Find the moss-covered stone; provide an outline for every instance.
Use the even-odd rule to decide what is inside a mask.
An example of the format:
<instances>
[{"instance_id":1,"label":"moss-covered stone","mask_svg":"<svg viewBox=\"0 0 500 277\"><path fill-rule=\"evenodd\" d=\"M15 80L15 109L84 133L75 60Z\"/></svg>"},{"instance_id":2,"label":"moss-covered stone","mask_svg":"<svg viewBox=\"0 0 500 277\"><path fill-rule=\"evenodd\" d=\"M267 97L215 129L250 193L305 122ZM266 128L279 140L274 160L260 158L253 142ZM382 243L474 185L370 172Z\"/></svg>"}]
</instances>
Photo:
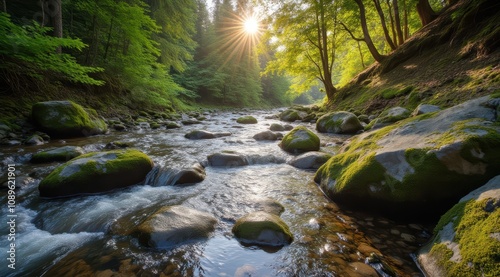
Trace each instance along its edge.
<instances>
[{"instance_id":1,"label":"moss-covered stone","mask_svg":"<svg viewBox=\"0 0 500 277\"><path fill-rule=\"evenodd\" d=\"M493 176L500 174L500 168L496 165L500 164L500 128L489 121L494 117L494 111L480 106L481 101L476 101L471 104L442 111L430 117L424 115L402 121L390 126L354 137L348 146L344 148L317 171L315 181L319 183L324 192L334 200L368 206L372 209L376 208L397 211L426 210L435 212L449 203L456 201L459 197L476 188Z\"/></svg>"},{"instance_id":2,"label":"moss-covered stone","mask_svg":"<svg viewBox=\"0 0 500 277\"><path fill-rule=\"evenodd\" d=\"M251 213L237 220L237 221L231 230L237 238L244 243L255 245L274 246L283 246L293 242L293 236L286 224L279 216L265 212L260 211L258 212Z\"/></svg>"},{"instance_id":3,"label":"moss-covered stone","mask_svg":"<svg viewBox=\"0 0 500 277\"><path fill-rule=\"evenodd\" d=\"M316 123L316 128L318 132L327 133L335 133L339 134L350 133L355 133L363 129L361 123L355 114L350 112L340 111L326 114L319 118Z\"/></svg>"},{"instance_id":4,"label":"moss-covered stone","mask_svg":"<svg viewBox=\"0 0 500 277\"><path fill-rule=\"evenodd\" d=\"M35 163L46 163L56 161L61 161L65 162L82 155L85 153L81 147L73 146L65 146L58 148L54 149L40 152L33 155L30 162Z\"/></svg>"},{"instance_id":5,"label":"moss-covered stone","mask_svg":"<svg viewBox=\"0 0 500 277\"><path fill-rule=\"evenodd\" d=\"M395 107L385 111L380 115L379 120L380 123L393 123L409 117L411 113L410 112L410 111L405 108L399 107Z\"/></svg>"},{"instance_id":6,"label":"moss-covered stone","mask_svg":"<svg viewBox=\"0 0 500 277\"><path fill-rule=\"evenodd\" d=\"M99 193L129 186L142 182L153 167L153 162L147 155L137 150L130 149L128 150L116 150L104 152L86 154L72 160L62 165L57 168L40 182L39 187L40 196L52 198L57 197L62 197L85 194Z\"/></svg>"},{"instance_id":7,"label":"moss-covered stone","mask_svg":"<svg viewBox=\"0 0 500 277\"><path fill-rule=\"evenodd\" d=\"M237 123L244 124L258 124L257 119L252 116L242 116L244 117L240 117L237 119Z\"/></svg>"},{"instance_id":8,"label":"moss-covered stone","mask_svg":"<svg viewBox=\"0 0 500 277\"><path fill-rule=\"evenodd\" d=\"M497 276L500 270L500 176L497 176L482 187L474 191L462 199L445 214L440 219L434 231L435 235L432 241L420 251L418 259L424 270L430 276Z\"/></svg>"},{"instance_id":9,"label":"moss-covered stone","mask_svg":"<svg viewBox=\"0 0 500 277\"><path fill-rule=\"evenodd\" d=\"M38 128L52 136L57 137L74 137L87 136L104 133L107 129L107 126L103 120L98 117L95 111L85 109L81 106L71 101L49 101L47 102L40 102L33 105L32 110L32 119Z\"/></svg>"},{"instance_id":10,"label":"moss-covered stone","mask_svg":"<svg viewBox=\"0 0 500 277\"><path fill-rule=\"evenodd\" d=\"M280 147L284 150L291 153L301 153L311 151L318 151L320 147L320 140L318 136L304 126L297 126L284 136L281 143L280 142Z\"/></svg>"},{"instance_id":11,"label":"moss-covered stone","mask_svg":"<svg viewBox=\"0 0 500 277\"><path fill-rule=\"evenodd\" d=\"M298 111L294 109L288 109L284 111L279 115L279 116L281 120L288 122L293 122L297 120L300 120L301 118Z\"/></svg>"}]
</instances>

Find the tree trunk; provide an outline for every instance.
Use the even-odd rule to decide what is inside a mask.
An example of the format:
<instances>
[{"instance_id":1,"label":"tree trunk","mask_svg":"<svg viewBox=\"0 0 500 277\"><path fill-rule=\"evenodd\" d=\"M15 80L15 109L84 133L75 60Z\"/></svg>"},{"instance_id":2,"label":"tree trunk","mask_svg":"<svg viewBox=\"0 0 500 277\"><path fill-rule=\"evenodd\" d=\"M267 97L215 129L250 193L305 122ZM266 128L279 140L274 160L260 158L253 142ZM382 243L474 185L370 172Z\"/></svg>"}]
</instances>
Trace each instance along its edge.
<instances>
[{"instance_id":1,"label":"tree trunk","mask_svg":"<svg viewBox=\"0 0 500 277\"><path fill-rule=\"evenodd\" d=\"M423 27L424 26L425 26L434 20L437 16L436 12L433 10L428 1L429 0L419 0L416 6L419 17Z\"/></svg>"},{"instance_id":2,"label":"tree trunk","mask_svg":"<svg viewBox=\"0 0 500 277\"><path fill-rule=\"evenodd\" d=\"M385 56L380 54L376 48L370 36L369 31L367 25L366 14L365 7L361 0L354 0L357 4L359 8L360 12L360 19L364 37L364 40L370 52L375 60L380 63L384 60Z\"/></svg>"},{"instance_id":3,"label":"tree trunk","mask_svg":"<svg viewBox=\"0 0 500 277\"><path fill-rule=\"evenodd\" d=\"M107 58L108 50L110 45L111 35L114 21L114 17L111 18L111 20L108 35L103 58L105 61Z\"/></svg>"},{"instance_id":4,"label":"tree trunk","mask_svg":"<svg viewBox=\"0 0 500 277\"><path fill-rule=\"evenodd\" d=\"M389 32L386 25L384 13L383 13L379 0L373 0L374 3L377 10L378 14L380 18L381 23L387 43L388 43L392 50L395 50L396 48L395 44L394 43L389 34Z\"/></svg>"},{"instance_id":5,"label":"tree trunk","mask_svg":"<svg viewBox=\"0 0 500 277\"><path fill-rule=\"evenodd\" d=\"M321 39L320 43L321 49L320 48L324 80L325 90L328 100L332 100L336 92L336 89L333 84L331 68L330 63L330 52L328 46L328 33L327 28L324 8L323 1L321 0L319 10L320 8L320 14L318 24L318 34L320 34ZM331 57L332 60L335 57Z\"/></svg>"},{"instance_id":6,"label":"tree trunk","mask_svg":"<svg viewBox=\"0 0 500 277\"><path fill-rule=\"evenodd\" d=\"M394 0L393 3L394 12L395 24L397 34L398 38L398 46L404 43L404 39L402 30L401 25L400 15L399 11L398 0Z\"/></svg>"},{"instance_id":7,"label":"tree trunk","mask_svg":"<svg viewBox=\"0 0 500 277\"><path fill-rule=\"evenodd\" d=\"M406 3L406 0L403 0L404 12L404 21L403 23L404 27L403 32L404 30L404 40L406 41L409 37L408 12L408 7Z\"/></svg>"},{"instance_id":8,"label":"tree trunk","mask_svg":"<svg viewBox=\"0 0 500 277\"><path fill-rule=\"evenodd\" d=\"M60 38L64 37L63 36L63 32L62 13L62 0L54 0L55 9L53 18L54 36ZM57 53L61 53L61 47L57 47Z\"/></svg>"},{"instance_id":9,"label":"tree trunk","mask_svg":"<svg viewBox=\"0 0 500 277\"><path fill-rule=\"evenodd\" d=\"M6 0L3 0L2 3L2 11L6 13L7 13L7 9Z\"/></svg>"}]
</instances>

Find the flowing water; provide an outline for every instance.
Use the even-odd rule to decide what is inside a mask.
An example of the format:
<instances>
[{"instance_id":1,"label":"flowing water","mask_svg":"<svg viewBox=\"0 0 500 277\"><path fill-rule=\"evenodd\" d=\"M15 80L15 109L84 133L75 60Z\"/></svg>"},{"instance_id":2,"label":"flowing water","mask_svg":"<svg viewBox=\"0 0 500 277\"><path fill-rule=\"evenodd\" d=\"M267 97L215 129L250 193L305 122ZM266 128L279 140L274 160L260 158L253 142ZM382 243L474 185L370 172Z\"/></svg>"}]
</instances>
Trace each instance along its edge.
<instances>
[{"instance_id":1,"label":"flowing water","mask_svg":"<svg viewBox=\"0 0 500 277\"><path fill-rule=\"evenodd\" d=\"M56 140L41 146L25 146L0 148L0 159L4 173L8 164L15 164L17 179L16 202L15 269L8 268L7 254L11 242L5 240L10 228L5 222L7 215L7 190L1 190L1 216L4 221L0 226L2 259L0 263L0 276L111 276L116 273L125 276L368 276L376 270L380 276L422 276L411 256L429 237L423 225L395 222L385 218L342 209L325 197L313 181L314 172L297 169L286 163L294 156L281 150L277 141L256 141L251 137L256 133L268 130L271 123L281 123L275 119L265 119L278 111L251 111L260 123L252 125L240 125L235 122L240 113L212 113L200 124L185 126L179 129L139 129L80 139ZM107 143L114 141L128 142L154 159L156 178L151 174L143 184L103 194L51 200L40 198L37 188L39 181L54 169L59 163L36 165L28 163L32 153L65 145L82 146L86 152L102 150ZM165 249L153 249L140 245L137 239L121 230L139 224L156 210L168 205L181 205L210 213L219 219L215 230L209 239L189 242ZM292 244L279 249L241 245L232 235L231 228L236 220L246 214L257 210L260 202L274 199L286 208L281 217L289 226L295 238ZM206 180L195 185L182 187L169 184L169 172L188 167L197 162L205 163L208 155L226 150L245 155L251 165L238 167L206 167ZM196 128L214 132L231 132L231 136L205 140L187 140L183 135ZM319 134L322 142L322 151L336 153L339 143L349 138L344 136ZM376 252L381 261L366 258ZM314 125L306 123L293 123L305 125L314 131Z\"/></svg>"}]
</instances>

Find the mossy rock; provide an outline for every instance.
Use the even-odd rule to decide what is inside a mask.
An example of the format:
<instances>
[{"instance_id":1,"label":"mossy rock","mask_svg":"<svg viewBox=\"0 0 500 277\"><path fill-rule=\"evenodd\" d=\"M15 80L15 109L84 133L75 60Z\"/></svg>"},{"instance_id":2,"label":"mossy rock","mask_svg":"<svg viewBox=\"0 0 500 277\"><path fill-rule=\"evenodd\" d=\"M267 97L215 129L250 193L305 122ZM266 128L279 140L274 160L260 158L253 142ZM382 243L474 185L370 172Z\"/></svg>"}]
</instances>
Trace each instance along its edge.
<instances>
[{"instance_id":1,"label":"mossy rock","mask_svg":"<svg viewBox=\"0 0 500 277\"><path fill-rule=\"evenodd\" d=\"M140 243L143 245L156 248L167 248L196 240L207 238L214 231L217 220L210 214L182 206L168 206L159 210L149 217L141 224L137 228L133 233L138 237Z\"/></svg>"},{"instance_id":2,"label":"mossy rock","mask_svg":"<svg viewBox=\"0 0 500 277\"><path fill-rule=\"evenodd\" d=\"M177 173L175 177L175 185L180 185L193 184L201 182L205 179L206 175L206 173L205 169L201 164L197 163L190 168L188 169L184 169Z\"/></svg>"},{"instance_id":3,"label":"mossy rock","mask_svg":"<svg viewBox=\"0 0 500 277\"><path fill-rule=\"evenodd\" d=\"M237 123L244 124L256 124L258 123L257 119L252 116L244 116L242 117L241 117L237 119Z\"/></svg>"},{"instance_id":4,"label":"mossy rock","mask_svg":"<svg viewBox=\"0 0 500 277\"><path fill-rule=\"evenodd\" d=\"M261 211L257 212L251 213L237 220L232 229L232 231L237 239L238 238L243 243L252 245L273 246L282 246L287 245L293 241L293 236L285 222L280 217L276 215Z\"/></svg>"},{"instance_id":5,"label":"mossy rock","mask_svg":"<svg viewBox=\"0 0 500 277\"><path fill-rule=\"evenodd\" d=\"M293 122L297 120L300 120L301 118L298 111L294 109L289 109L284 111L279 115L279 117L280 119L287 122Z\"/></svg>"},{"instance_id":6,"label":"mossy rock","mask_svg":"<svg viewBox=\"0 0 500 277\"><path fill-rule=\"evenodd\" d=\"M60 161L65 162L82 155L85 153L81 147L73 146L65 146L58 148L54 149L40 152L33 155L30 162L35 163L47 163L56 161Z\"/></svg>"},{"instance_id":7,"label":"mossy rock","mask_svg":"<svg viewBox=\"0 0 500 277\"><path fill-rule=\"evenodd\" d=\"M103 120L98 117L96 112L89 109L85 110L82 106L70 101L50 101L46 102L40 102L33 105L32 110L32 119L37 127L42 131L47 133L51 136L58 137L76 137L87 136L105 133L107 130L107 126Z\"/></svg>"},{"instance_id":8,"label":"mossy rock","mask_svg":"<svg viewBox=\"0 0 500 277\"><path fill-rule=\"evenodd\" d=\"M439 112L431 116L423 115L405 120L384 128L354 137L349 144L333 157L316 172L315 180L329 197L336 201L348 204L356 203L356 207L382 210L400 215L409 212L422 213L426 210L430 213L438 213L465 194L483 184L489 179L500 173L500 127L491 123L495 116L495 110L481 106L485 98L480 98Z\"/></svg>"},{"instance_id":9,"label":"mossy rock","mask_svg":"<svg viewBox=\"0 0 500 277\"><path fill-rule=\"evenodd\" d=\"M49 198L64 197L76 195L100 193L137 184L143 181L148 173L153 167L153 161L145 154L137 150L131 149L125 150L116 150L104 152L90 153L80 156L58 167L40 182L39 187L40 196Z\"/></svg>"},{"instance_id":10,"label":"mossy rock","mask_svg":"<svg viewBox=\"0 0 500 277\"><path fill-rule=\"evenodd\" d=\"M411 113L408 109L401 107L395 107L385 111L380 115L379 119L379 123L392 123L405 119L409 117Z\"/></svg>"},{"instance_id":11,"label":"mossy rock","mask_svg":"<svg viewBox=\"0 0 500 277\"><path fill-rule=\"evenodd\" d=\"M430 276L497 276L500 272L500 176L496 176L485 185L477 189L464 197L444 215L440 219L434 231L435 236L431 242L421 250L418 256L418 260L425 272Z\"/></svg>"},{"instance_id":12,"label":"mossy rock","mask_svg":"<svg viewBox=\"0 0 500 277\"><path fill-rule=\"evenodd\" d=\"M318 132L326 133L347 134L352 134L357 132L363 130L363 127L356 115L350 112L340 111L326 114L319 118L316 123L316 128Z\"/></svg>"},{"instance_id":13,"label":"mossy rock","mask_svg":"<svg viewBox=\"0 0 500 277\"><path fill-rule=\"evenodd\" d=\"M320 140L318 136L303 126L298 126L293 129L287 134L283 138L281 144L280 142L280 147L284 150L291 153L301 153L311 151L318 151L320 147Z\"/></svg>"}]
</instances>

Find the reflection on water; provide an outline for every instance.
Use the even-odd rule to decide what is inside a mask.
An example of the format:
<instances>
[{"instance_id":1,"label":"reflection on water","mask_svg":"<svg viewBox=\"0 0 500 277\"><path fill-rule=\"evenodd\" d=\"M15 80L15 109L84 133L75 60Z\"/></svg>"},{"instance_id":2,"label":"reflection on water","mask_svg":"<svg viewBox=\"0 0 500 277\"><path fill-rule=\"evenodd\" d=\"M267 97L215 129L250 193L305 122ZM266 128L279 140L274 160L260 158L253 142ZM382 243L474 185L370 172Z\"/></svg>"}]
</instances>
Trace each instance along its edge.
<instances>
[{"instance_id":1,"label":"reflection on water","mask_svg":"<svg viewBox=\"0 0 500 277\"><path fill-rule=\"evenodd\" d=\"M185 126L180 129L136 130L124 133L114 132L108 135L52 142L46 145L0 149L1 164L15 163L18 177L17 206L16 271L1 267L1 276L110 276L114 273L141 276L367 276L374 273L376 268L382 277L390 271L401 276L422 276L409 255L428 239L424 228L417 224L399 224L386 219L343 210L327 199L312 181L314 172L296 169L286 164L293 156L281 150L276 142L255 141L251 136L269 128L270 124L280 122L264 117L274 112L255 112L250 113L259 120L259 124L241 126L236 123L237 114L231 113L214 114L201 124ZM39 199L37 184L58 164L32 165L28 163L31 153L65 145L82 146L86 152L103 150L105 145L113 141L127 142L151 156L157 165L143 185L99 195L52 200ZM143 246L130 234L132 229L157 210L167 205L182 205L210 213L218 219L216 230L209 239L180 245L172 249L154 250ZM258 203L272 198L286 207L282 216L296 239L291 245L278 249L264 249L242 245L232 236L231 229L236 219L259 208ZM233 151L244 156L251 165L239 167L206 167L206 180L198 184L186 187L170 186L171 173L199 162L206 165L207 156L222 151ZM212 132L231 132L231 136L205 140L187 140L183 135L198 128ZM339 143L348 137L320 134L323 152L336 153ZM383 261L386 269L379 263L367 264L372 253ZM0 252L6 253L9 242L2 240ZM0 228L1 234L8 234L8 228L4 223ZM6 203L6 192L2 191L2 203ZM315 126L300 122L312 130ZM1 214L4 219L7 212L2 208Z\"/></svg>"}]
</instances>

